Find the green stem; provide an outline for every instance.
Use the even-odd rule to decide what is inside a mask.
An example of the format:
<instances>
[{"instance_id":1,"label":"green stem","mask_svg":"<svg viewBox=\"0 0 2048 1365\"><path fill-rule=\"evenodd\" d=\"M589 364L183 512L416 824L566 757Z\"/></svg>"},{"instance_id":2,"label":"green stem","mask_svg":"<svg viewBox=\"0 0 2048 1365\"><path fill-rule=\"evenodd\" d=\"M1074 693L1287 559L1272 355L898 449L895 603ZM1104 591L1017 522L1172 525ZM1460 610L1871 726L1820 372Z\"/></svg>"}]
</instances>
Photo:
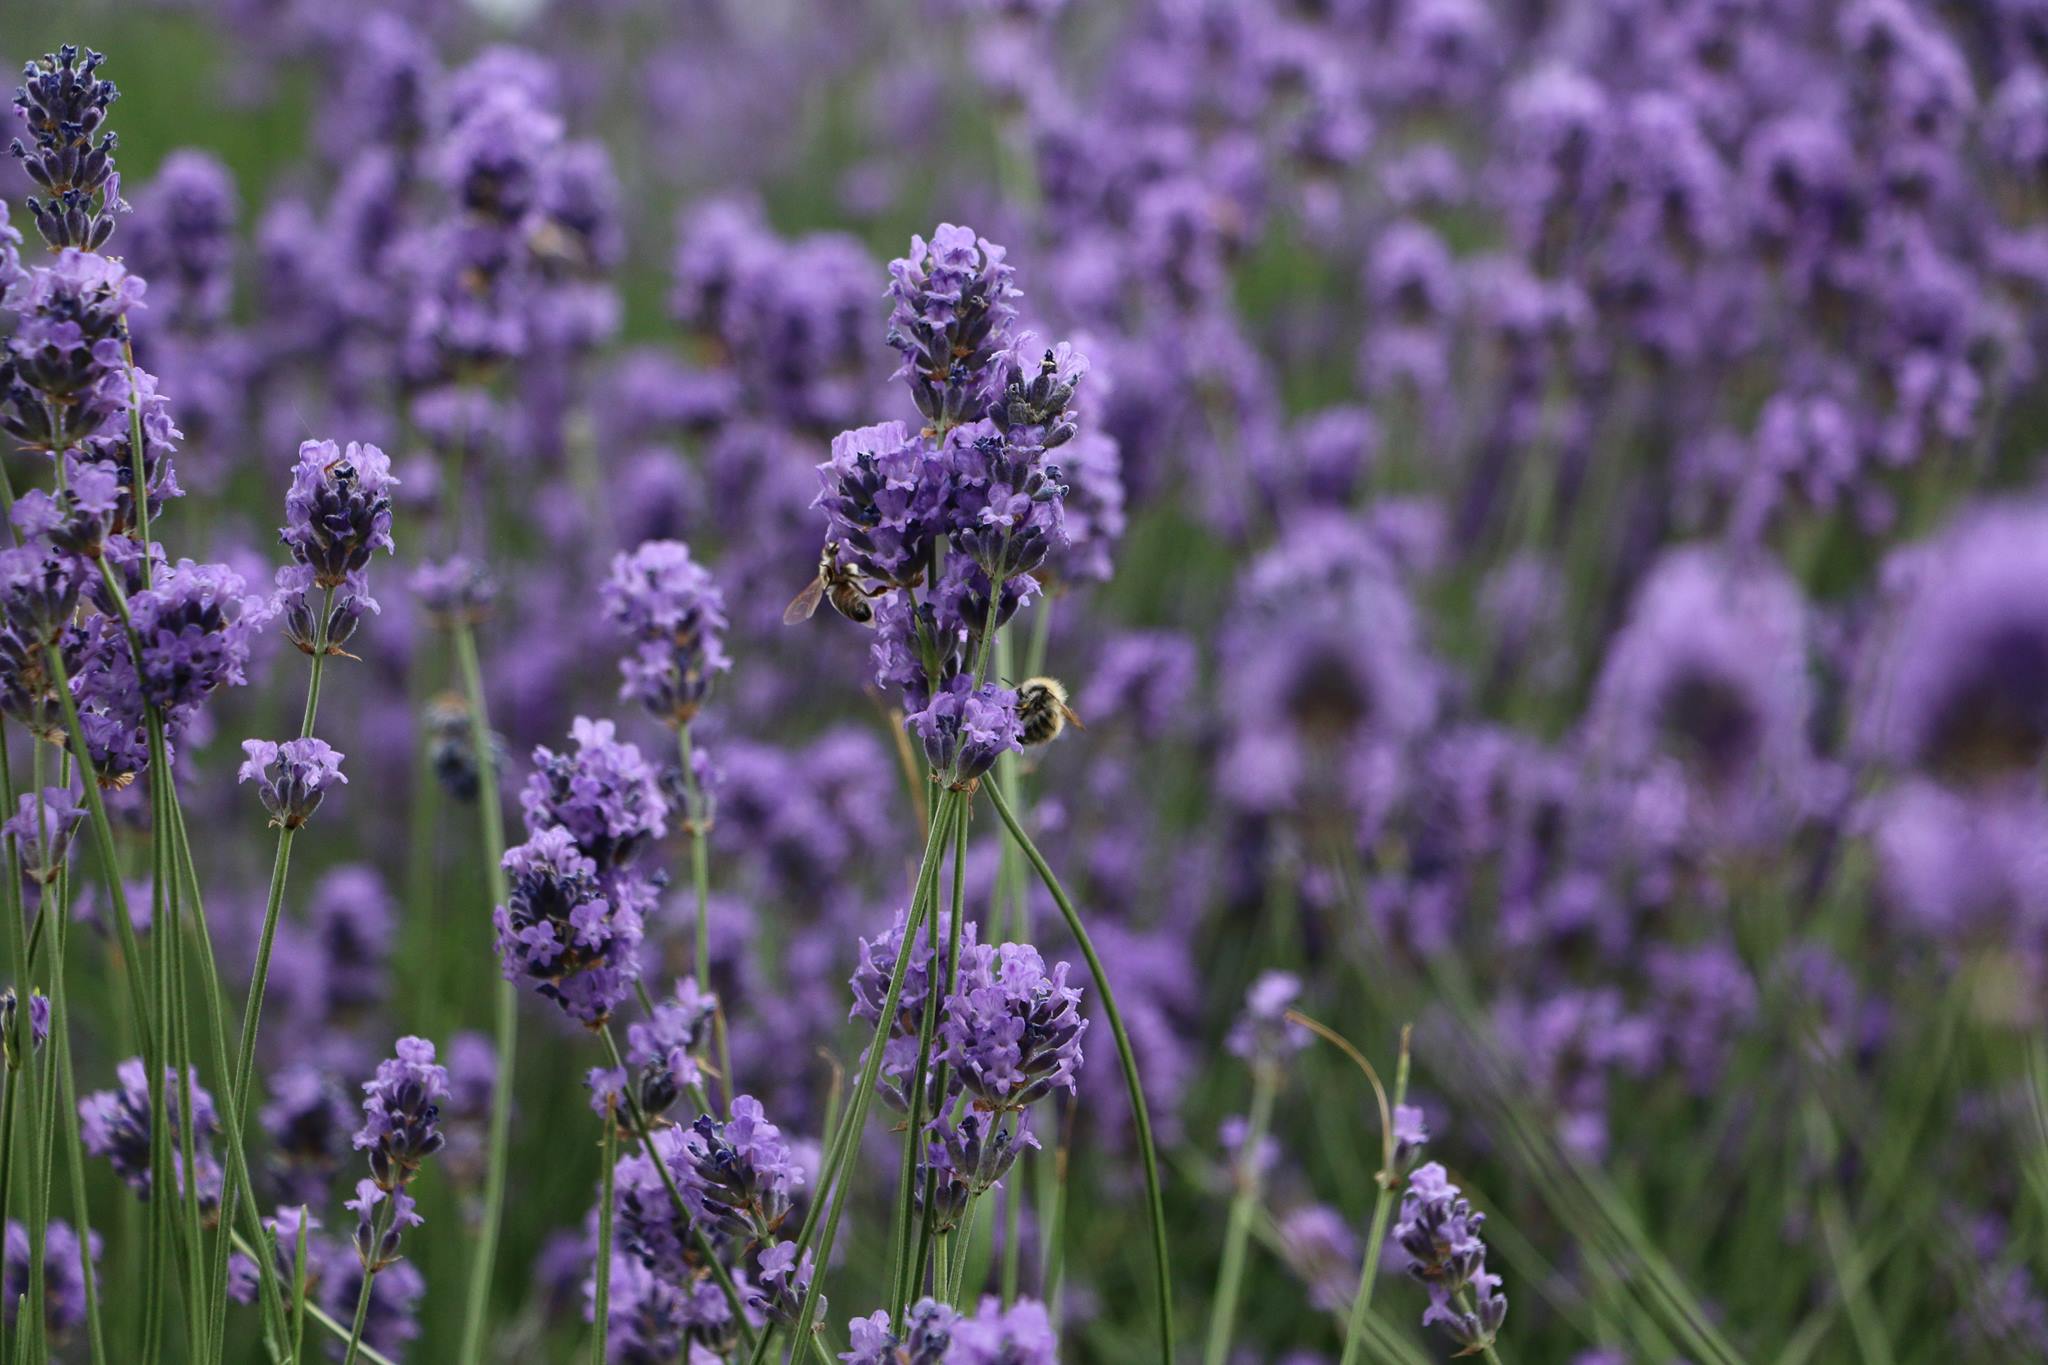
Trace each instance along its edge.
<instances>
[{"instance_id":1,"label":"green stem","mask_svg":"<svg viewBox=\"0 0 2048 1365\"><path fill-rule=\"evenodd\" d=\"M606 1365L613 1230L613 1209L617 1126L615 1116L607 1111L603 1123L601 1183L593 1313L594 1337L591 1359L593 1365Z\"/></svg>"},{"instance_id":2,"label":"green stem","mask_svg":"<svg viewBox=\"0 0 2048 1365\"><path fill-rule=\"evenodd\" d=\"M916 936L936 896L936 886L944 845L956 819L964 819L961 793L944 792L935 813L890 982L858 1080L834 1139L820 1186L799 1237L798 1262L817 1228L818 1211L830 1204L823 1218L821 1238L815 1250L815 1264L819 1267L804 1295L795 1331L798 1343L807 1338L814 1323L821 1289L851 1180L843 1174L854 1158L876 1083L887 1037L893 1027Z\"/></svg>"},{"instance_id":3,"label":"green stem","mask_svg":"<svg viewBox=\"0 0 2048 1365\"><path fill-rule=\"evenodd\" d=\"M917 1221L915 1191L926 1109L927 1086L930 1082L931 1116L937 1116L945 1098L945 1075L932 1076L931 1055L940 999L950 991L950 980L928 970L928 986L920 1023L917 1063L906 1089L908 1109L899 1193L896 1258L892 1278L891 1321L901 1319L913 1296L917 1254L912 1240ZM964 907L964 871L967 825L964 808L956 815L953 842L952 916L956 927ZM936 914L926 920L932 968L938 965L940 946Z\"/></svg>"},{"instance_id":4,"label":"green stem","mask_svg":"<svg viewBox=\"0 0 2048 1365\"><path fill-rule=\"evenodd\" d=\"M349 1329L315 1303L303 1303L303 1313L332 1335L337 1341L346 1342L349 1336ZM362 1343L358 1353L372 1365L398 1365L394 1361L366 1343ZM231 1240L234 1247L253 1259L258 1253L240 1233L231 1233Z\"/></svg>"},{"instance_id":5,"label":"green stem","mask_svg":"<svg viewBox=\"0 0 2048 1365\"><path fill-rule=\"evenodd\" d=\"M693 972L701 989L711 991L711 964L708 935L709 905L709 847L702 798L695 772L693 741L689 724L678 726L679 753L685 797L696 911ZM729 1114L733 1097L738 1093L732 1069L727 1024L722 1002L712 1017L725 1103L723 1107Z\"/></svg>"},{"instance_id":6,"label":"green stem","mask_svg":"<svg viewBox=\"0 0 2048 1365\"><path fill-rule=\"evenodd\" d=\"M291 1327L292 1361L304 1360L304 1330L307 1302L307 1268L309 1216L306 1206L301 1204L295 1241Z\"/></svg>"},{"instance_id":7,"label":"green stem","mask_svg":"<svg viewBox=\"0 0 2048 1365\"><path fill-rule=\"evenodd\" d=\"M496 984L495 1009L496 1078L487 1137L487 1165L477 1255L472 1268L460 1360L472 1365L481 1359L497 1245L501 1230L508 1161L515 1052L517 1044L517 995L513 982L501 981ZM497 773L481 671L473 630L468 621L458 619L452 633L469 712L479 778L479 803L487 860L487 878L495 906L509 900L503 864L505 839Z\"/></svg>"},{"instance_id":8,"label":"green stem","mask_svg":"<svg viewBox=\"0 0 2048 1365\"><path fill-rule=\"evenodd\" d=\"M1234 1179L1235 1188L1229 1211L1204 1357L1206 1365L1223 1365L1229 1353L1253 1215L1257 1208L1260 1190L1259 1153L1269 1129L1280 1080L1278 1069L1269 1059L1253 1062L1253 1093L1247 1130L1235 1164Z\"/></svg>"},{"instance_id":9,"label":"green stem","mask_svg":"<svg viewBox=\"0 0 2048 1365\"><path fill-rule=\"evenodd\" d=\"M342 1365L353 1365L360 1351L376 1270L365 1265ZM387 1209L393 1207L393 1201L388 1199L379 1206L372 1227L373 1235L369 1244L372 1248L379 1248L388 1225Z\"/></svg>"},{"instance_id":10,"label":"green stem","mask_svg":"<svg viewBox=\"0 0 2048 1365\"><path fill-rule=\"evenodd\" d=\"M1358 1288L1353 1298L1340 1365L1355 1365L1363 1345L1387 1227L1397 1195L1398 1172L1394 1171L1392 1134L1383 1134L1383 1148L1386 1158L1378 1180L1379 1188L1364 1250L1364 1261ZM1404 1103L1410 1072L1410 1056L1407 1033L1404 1029L1397 1067L1392 1103L1396 1111Z\"/></svg>"},{"instance_id":11,"label":"green stem","mask_svg":"<svg viewBox=\"0 0 2048 1365\"><path fill-rule=\"evenodd\" d=\"M1172 1365L1174 1332L1170 1256L1163 1199L1152 1127L1134 1054L1104 968L1078 913L1055 874L1015 818L998 785L987 787L992 804L1012 838L1016 840L1056 903L1082 953L1100 995L1105 1019L1109 1023L1125 1078L1145 1174L1154 1245L1161 1365Z\"/></svg>"}]
</instances>

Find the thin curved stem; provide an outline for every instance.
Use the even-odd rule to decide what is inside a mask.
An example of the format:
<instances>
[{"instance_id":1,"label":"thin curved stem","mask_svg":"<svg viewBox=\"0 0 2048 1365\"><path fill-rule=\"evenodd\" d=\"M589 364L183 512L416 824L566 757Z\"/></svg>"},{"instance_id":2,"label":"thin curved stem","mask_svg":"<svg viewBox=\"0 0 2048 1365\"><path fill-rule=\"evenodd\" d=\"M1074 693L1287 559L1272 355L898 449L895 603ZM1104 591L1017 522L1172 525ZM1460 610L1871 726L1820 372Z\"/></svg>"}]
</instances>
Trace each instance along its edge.
<instances>
[{"instance_id":1,"label":"thin curved stem","mask_svg":"<svg viewBox=\"0 0 2048 1365\"><path fill-rule=\"evenodd\" d=\"M1133 1051L1105 971L1075 907L1049 865L1017 821L998 785L986 787L995 810L1055 901L1087 963L1101 999L1105 1018L1110 1026L1124 1074L1145 1173L1154 1245L1161 1365L1172 1365L1174 1334L1170 1255L1153 1130Z\"/></svg>"},{"instance_id":2,"label":"thin curved stem","mask_svg":"<svg viewBox=\"0 0 2048 1365\"><path fill-rule=\"evenodd\" d=\"M1304 1018L1303 1022L1351 1054L1370 1079L1381 1109L1383 1125L1383 1167L1378 1176L1379 1189L1365 1247L1361 1277L1348 1319L1345 1343L1340 1365L1355 1365L1362 1348L1388 1222L1396 1198L1395 1141L1392 1131L1392 1109L1404 1104L1410 1071L1410 1028L1403 1026L1391 1109L1377 1076L1363 1057L1345 1040L1320 1025Z\"/></svg>"}]
</instances>

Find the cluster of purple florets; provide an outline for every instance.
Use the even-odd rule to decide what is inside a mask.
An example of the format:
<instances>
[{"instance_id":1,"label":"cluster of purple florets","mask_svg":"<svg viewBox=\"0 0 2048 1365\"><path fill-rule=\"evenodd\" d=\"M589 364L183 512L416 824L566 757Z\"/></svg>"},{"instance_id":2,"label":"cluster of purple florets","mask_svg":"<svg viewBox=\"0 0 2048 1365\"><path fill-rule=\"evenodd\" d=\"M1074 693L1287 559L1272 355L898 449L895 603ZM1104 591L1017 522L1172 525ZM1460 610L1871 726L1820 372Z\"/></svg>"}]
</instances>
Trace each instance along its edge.
<instances>
[{"instance_id":1,"label":"cluster of purple florets","mask_svg":"<svg viewBox=\"0 0 2048 1365\"><path fill-rule=\"evenodd\" d=\"M79 1101L80 1139L87 1153L107 1160L116 1174L144 1199L153 1196L151 1097L148 1073L140 1058L129 1058L116 1068L119 1089L91 1093ZM220 1123L211 1093L199 1085L195 1067L182 1084L177 1074L167 1070L162 1081L162 1101L172 1139L172 1170L177 1182L176 1196L183 1197L189 1179L202 1209L216 1208L221 1197L223 1172L212 1148ZM187 1083L190 1091L192 1164L189 1172L184 1159L183 1120Z\"/></svg>"},{"instance_id":2,"label":"cluster of purple florets","mask_svg":"<svg viewBox=\"0 0 2048 1365\"><path fill-rule=\"evenodd\" d=\"M1058 1358L1057 1342L1044 1306L1030 1300L1021 1300L1006 1309L995 1296L984 1298L973 1314L966 1314L938 1300L926 1298L911 1307L900 1335L884 1311L852 1322L852 1349L840 1357L850 1365L1054 1365Z\"/></svg>"},{"instance_id":3,"label":"cluster of purple florets","mask_svg":"<svg viewBox=\"0 0 2048 1365\"><path fill-rule=\"evenodd\" d=\"M1412 1172L1392 1237L1408 1258L1408 1272L1428 1289L1430 1301L1422 1323L1441 1327L1452 1341L1473 1352L1490 1346L1505 1318L1508 1304L1500 1292L1501 1278L1486 1271L1486 1249L1479 1235L1486 1216L1471 1209L1441 1165L1431 1161Z\"/></svg>"},{"instance_id":4,"label":"cluster of purple florets","mask_svg":"<svg viewBox=\"0 0 2048 1365\"><path fill-rule=\"evenodd\" d=\"M345 1205L358 1215L355 1247L364 1270L373 1275L397 1261L401 1232L422 1222L408 1189L425 1160L442 1149L446 1140L441 1130L441 1103L449 1095L449 1072L436 1061L435 1046L426 1039L411 1036L398 1039L393 1056L379 1063L374 1078L363 1084L363 1123L353 1136L353 1147L366 1153L372 1175L356 1184L355 1197Z\"/></svg>"},{"instance_id":5,"label":"cluster of purple florets","mask_svg":"<svg viewBox=\"0 0 2048 1365\"><path fill-rule=\"evenodd\" d=\"M821 488L814 505L824 510L833 562L875 598L877 681L902 692L907 719L935 775L956 788L969 787L1004 753L1020 748L1013 693L987 676L991 633L1041 590L1034 574L1068 543L1062 509L1068 490L1055 453L1080 431L1072 404L1088 363L1068 342L1040 350L1017 327L1017 289L1003 250L964 227L942 223L930 242L914 236L910 254L891 263L889 344L904 358L896 376L909 386L924 423L918 428L893 420L845 431L832 441L831 458L817 467Z\"/></svg>"},{"instance_id":6,"label":"cluster of purple florets","mask_svg":"<svg viewBox=\"0 0 2048 1365\"><path fill-rule=\"evenodd\" d=\"M666 725L681 727L692 721L708 695L715 676L732 667L722 645L726 624L723 596L706 567L691 558L688 547L680 541L648 541L632 552L617 555L601 591L607 617L630 639L632 651L621 660L621 699L638 703Z\"/></svg>"}]
</instances>

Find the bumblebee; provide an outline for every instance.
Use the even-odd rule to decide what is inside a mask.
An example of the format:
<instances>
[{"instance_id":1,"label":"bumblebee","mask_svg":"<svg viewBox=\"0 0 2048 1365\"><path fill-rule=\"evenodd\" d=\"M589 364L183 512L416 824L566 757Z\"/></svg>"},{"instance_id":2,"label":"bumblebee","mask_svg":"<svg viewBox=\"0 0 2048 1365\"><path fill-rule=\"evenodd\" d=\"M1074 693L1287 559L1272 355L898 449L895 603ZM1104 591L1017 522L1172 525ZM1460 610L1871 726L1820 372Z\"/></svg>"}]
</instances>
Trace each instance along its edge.
<instances>
[{"instance_id":1,"label":"bumblebee","mask_svg":"<svg viewBox=\"0 0 2048 1365\"><path fill-rule=\"evenodd\" d=\"M1028 678L1016 688L1017 707L1022 743L1027 746L1043 745L1057 739L1070 721L1078 730L1086 728L1069 703L1068 693L1062 683L1050 676Z\"/></svg>"},{"instance_id":2,"label":"bumblebee","mask_svg":"<svg viewBox=\"0 0 2048 1365\"><path fill-rule=\"evenodd\" d=\"M838 563L839 543L834 541L826 543L821 554L816 577L790 602L783 615L784 624L797 624L808 620L814 615L821 600L828 600L838 613L857 624L872 626L874 615L869 599L885 595L887 588L863 586L859 573Z\"/></svg>"}]
</instances>

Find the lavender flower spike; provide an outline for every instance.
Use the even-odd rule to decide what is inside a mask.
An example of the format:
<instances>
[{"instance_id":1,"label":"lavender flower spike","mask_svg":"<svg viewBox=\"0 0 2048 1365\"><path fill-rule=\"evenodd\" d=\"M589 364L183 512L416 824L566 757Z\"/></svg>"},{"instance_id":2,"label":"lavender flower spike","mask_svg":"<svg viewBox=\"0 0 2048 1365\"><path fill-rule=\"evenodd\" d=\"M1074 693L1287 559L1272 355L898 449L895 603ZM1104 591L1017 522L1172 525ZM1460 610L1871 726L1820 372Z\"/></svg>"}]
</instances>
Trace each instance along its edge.
<instances>
[{"instance_id":1,"label":"lavender flower spike","mask_svg":"<svg viewBox=\"0 0 2048 1365\"><path fill-rule=\"evenodd\" d=\"M434 1043L414 1035L398 1039L393 1057L380 1063L373 1079L364 1083L363 1126L354 1134L354 1147L367 1152L376 1185L383 1190L398 1189L415 1177L423 1160L441 1149L445 1142L439 1128L439 1102L448 1095L449 1083L447 1069L436 1062Z\"/></svg>"},{"instance_id":2,"label":"lavender flower spike","mask_svg":"<svg viewBox=\"0 0 2048 1365\"><path fill-rule=\"evenodd\" d=\"M1002 754L1021 749L1022 732L1016 709L1016 693L990 682L976 688L965 673L956 675L934 693L925 707L907 718L907 727L919 740L935 778L956 791L971 791L981 775L987 772Z\"/></svg>"},{"instance_id":3,"label":"lavender flower spike","mask_svg":"<svg viewBox=\"0 0 2048 1365\"><path fill-rule=\"evenodd\" d=\"M1409 1273L1427 1287L1431 1302L1422 1319L1423 1326L1438 1325L1468 1353L1489 1348L1505 1317L1508 1300L1498 1292L1501 1277L1486 1272L1484 1246L1479 1234L1486 1217L1469 1206L1440 1163L1430 1162L1413 1171L1394 1232L1395 1241L1409 1257Z\"/></svg>"},{"instance_id":4,"label":"lavender flower spike","mask_svg":"<svg viewBox=\"0 0 2048 1365\"><path fill-rule=\"evenodd\" d=\"M96 76L103 54L86 49L82 63L78 47L67 45L26 65L14 102L34 145L14 139L10 149L31 179L48 192L48 199L27 201L39 232L53 250L74 247L97 252L114 232L113 212L127 208L121 199L113 155L119 140L111 131L92 138L103 126L109 106L120 96L116 86Z\"/></svg>"},{"instance_id":5,"label":"lavender flower spike","mask_svg":"<svg viewBox=\"0 0 2048 1365\"><path fill-rule=\"evenodd\" d=\"M286 523L280 530L280 540L289 548L295 560L313 570L315 584L324 589L339 588L366 568L375 550L393 551L391 491L399 484L383 451L376 446L351 442L344 449L332 441L306 441L300 447L285 505Z\"/></svg>"},{"instance_id":6,"label":"lavender flower spike","mask_svg":"<svg viewBox=\"0 0 2048 1365\"><path fill-rule=\"evenodd\" d=\"M244 740L242 747L247 757L239 771L240 782L256 781L262 803L271 814L271 826L294 830L303 826L322 803L327 790L336 783L347 784L340 765L344 756L319 738L304 738L279 743L255 739Z\"/></svg>"}]
</instances>

